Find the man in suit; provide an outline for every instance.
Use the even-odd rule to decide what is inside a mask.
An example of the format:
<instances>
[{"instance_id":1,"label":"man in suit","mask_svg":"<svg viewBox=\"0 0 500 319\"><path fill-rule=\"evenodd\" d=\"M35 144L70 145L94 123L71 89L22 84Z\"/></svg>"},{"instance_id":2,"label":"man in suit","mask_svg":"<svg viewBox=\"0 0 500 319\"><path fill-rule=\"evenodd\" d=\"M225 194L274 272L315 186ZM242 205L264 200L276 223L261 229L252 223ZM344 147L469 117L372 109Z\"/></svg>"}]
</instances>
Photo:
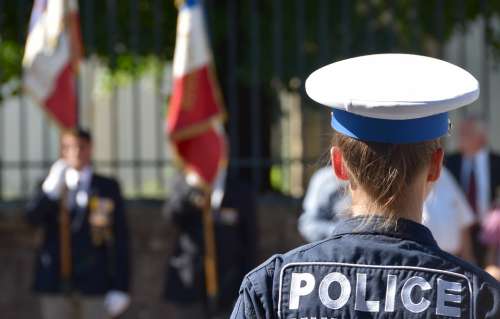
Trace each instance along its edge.
<instances>
[{"instance_id":1,"label":"man in suit","mask_svg":"<svg viewBox=\"0 0 500 319\"><path fill-rule=\"evenodd\" d=\"M256 204L254 192L239 179L228 177L224 186L225 191L219 208L215 207L212 211L215 234L217 275L219 291L215 309L209 309L205 287L204 250L203 208L209 196L205 190L194 183L190 183L191 177L182 175L174 182L173 193L163 209L167 219L176 231L177 235L175 241L174 250L168 261L164 295L166 301L174 306L173 318L227 318L238 295L240 283L246 273L256 266Z\"/></svg>"},{"instance_id":2,"label":"man in suit","mask_svg":"<svg viewBox=\"0 0 500 319\"><path fill-rule=\"evenodd\" d=\"M500 196L500 156L490 151L487 147L488 143L486 125L477 117L469 116L460 123L458 135L459 141L459 153L452 154L446 158L445 164L459 183L464 192L475 215L476 222L471 229L474 253L479 265L485 267L485 254L486 250L479 240L480 223L484 220L492 206L492 204L496 197Z\"/></svg>"},{"instance_id":3,"label":"man in suit","mask_svg":"<svg viewBox=\"0 0 500 319\"><path fill-rule=\"evenodd\" d=\"M129 238L123 200L119 185L115 179L102 176L94 172L91 164L92 148L92 138L88 131L80 129L62 133L61 142L61 158L53 164L39 191L27 206L27 218L30 223L43 229L44 236L36 260L34 289L40 296L42 316L47 319L68 318L105 318L116 317L127 308L130 300L128 293L129 285Z\"/></svg>"}]
</instances>

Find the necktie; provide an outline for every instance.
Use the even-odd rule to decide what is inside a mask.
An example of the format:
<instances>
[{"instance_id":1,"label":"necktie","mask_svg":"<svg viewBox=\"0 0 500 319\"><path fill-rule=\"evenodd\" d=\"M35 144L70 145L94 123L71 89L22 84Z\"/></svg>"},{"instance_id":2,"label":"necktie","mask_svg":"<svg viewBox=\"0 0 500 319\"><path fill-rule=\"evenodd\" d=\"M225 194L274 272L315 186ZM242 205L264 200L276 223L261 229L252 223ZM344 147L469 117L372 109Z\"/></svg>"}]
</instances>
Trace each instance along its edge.
<instances>
[{"instance_id":1,"label":"necktie","mask_svg":"<svg viewBox=\"0 0 500 319\"><path fill-rule=\"evenodd\" d=\"M82 225L85 215L85 207L79 206L82 205L78 197L82 195L80 194L82 190L80 180L74 189L70 191L68 200L69 202L69 206L71 214L71 224L73 232L78 232Z\"/></svg>"},{"instance_id":2,"label":"necktie","mask_svg":"<svg viewBox=\"0 0 500 319\"><path fill-rule=\"evenodd\" d=\"M467 192L467 198L470 205L475 214L477 214L477 196L476 179L474 171L474 162L472 162Z\"/></svg>"},{"instance_id":3,"label":"necktie","mask_svg":"<svg viewBox=\"0 0 500 319\"><path fill-rule=\"evenodd\" d=\"M64 185L61 199L59 215L60 256L60 273L62 281L63 290L69 289L69 282L71 275L72 270L71 259L71 244L70 221L70 215L68 203L69 199L68 188Z\"/></svg>"},{"instance_id":4,"label":"necktie","mask_svg":"<svg viewBox=\"0 0 500 319\"><path fill-rule=\"evenodd\" d=\"M74 211L77 206L77 201L76 199L79 188L79 187L78 183L75 188L69 190L68 193L68 206L73 215L74 213Z\"/></svg>"}]
</instances>

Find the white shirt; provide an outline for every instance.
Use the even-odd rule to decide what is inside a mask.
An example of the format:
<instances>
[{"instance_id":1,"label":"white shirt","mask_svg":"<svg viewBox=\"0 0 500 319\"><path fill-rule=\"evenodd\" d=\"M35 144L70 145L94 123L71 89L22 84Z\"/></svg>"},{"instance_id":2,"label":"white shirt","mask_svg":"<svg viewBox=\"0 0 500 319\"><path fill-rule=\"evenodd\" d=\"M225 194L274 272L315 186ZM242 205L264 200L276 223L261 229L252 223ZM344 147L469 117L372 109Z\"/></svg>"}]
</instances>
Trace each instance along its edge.
<instances>
[{"instance_id":1,"label":"white shirt","mask_svg":"<svg viewBox=\"0 0 500 319\"><path fill-rule=\"evenodd\" d=\"M46 193L49 198L56 200L60 198L60 197L64 182L68 190L76 190L76 204L81 207L85 207L88 202L88 193L90 190L91 180L93 172L91 165L84 167L81 171L68 167L63 160L58 160L53 164L49 173L42 186L42 190Z\"/></svg>"},{"instance_id":2,"label":"white shirt","mask_svg":"<svg viewBox=\"0 0 500 319\"><path fill-rule=\"evenodd\" d=\"M65 175L65 182L68 189L77 191L75 201L76 199L76 205L80 207L87 207L88 201L92 174L92 169L90 166L86 166L81 170L79 171L73 168L67 168Z\"/></svg>"},{"instance_id":3,"label":"white shirt","mask_svg":"<svg viewBox=\"0 0 500 319\"><path fill-rule=\"evenodd\" d=\"M461 179L461 183L465 193L467 194L469 185L469 180L471 173L472 164L474 164L474 171L476 182L476 202L479 216L483 219L486 215L491 207L490 180L490 166L488 152L486 149L482 149L471 157L463 157L460 175Z\"/></svg>"},{"instance_id":4,"label":"white shirt","mask_svg":"<svg viewBox=\"0 0 500 319\"><path fill-rule=\"evenodd\" d=\"M79 171L73 168L67 168L65 174L65 178L66 186L71 190L75 189L78 185L79 190L86 191L90 190L90 185L92 174L92 169L90 166L86 166L81 170Z\"/></svg>"},{"instance_id":5,"label":"white shirt","mask_svg":"<svg viewBox=\"0 0 500 319\"><path fill-rule=\"evenodd\" d=\"M440 248L450 253L455 254L459 252L462 246L461 237L463 229L473 224L475 219L474 214L463 193L451 174L444 166L440 176L424 203L423 212L422 223L430 229Z\"/></svg>"}]
</instances>

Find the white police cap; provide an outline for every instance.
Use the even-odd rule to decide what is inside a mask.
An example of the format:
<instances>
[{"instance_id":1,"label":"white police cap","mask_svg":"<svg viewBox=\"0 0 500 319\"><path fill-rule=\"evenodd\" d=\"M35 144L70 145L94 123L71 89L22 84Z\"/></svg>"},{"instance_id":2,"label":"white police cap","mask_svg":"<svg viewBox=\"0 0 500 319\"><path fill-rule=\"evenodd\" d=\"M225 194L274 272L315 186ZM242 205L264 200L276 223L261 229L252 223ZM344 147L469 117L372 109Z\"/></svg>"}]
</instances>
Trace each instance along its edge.
<instances>
[{"instance_id":1,"label":"white police cap","mask_svg":"<svg viewBox=\"0 0 500 319\"><path fill-rule=\"evenodd\" d=\"M474 102L479 96L479 83L470 73L459 67L444 61L429 57L407 54L376 54L348 59L322 67L311 74L305 84L307 94L315 101L333 108L332 119L332 127L337 131L348 136L361 140L390 143L412 143L434 139L447 134L449 126L447 112Z\"/></svg>"}]
</instances>

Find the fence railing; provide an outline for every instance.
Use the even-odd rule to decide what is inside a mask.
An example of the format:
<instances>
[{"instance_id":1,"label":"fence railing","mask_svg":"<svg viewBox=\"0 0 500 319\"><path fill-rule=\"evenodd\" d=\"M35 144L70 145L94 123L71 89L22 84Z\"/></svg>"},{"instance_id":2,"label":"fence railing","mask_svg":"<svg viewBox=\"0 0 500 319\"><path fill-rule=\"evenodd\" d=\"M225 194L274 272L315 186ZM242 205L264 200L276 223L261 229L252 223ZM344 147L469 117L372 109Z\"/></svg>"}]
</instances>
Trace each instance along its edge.
<instances>
[{"instance_id":1,"label":"fence railing","mask_svg":"<svg viewBox=\"0 0 500 319\"><path fill-rule=\"evenodd\" d=\"M314 106L304 95L303 84L307 74L319 66L346 57L379 52L402 52L428 54L448 59L473 71L481 81L482 98L477 108L487 119L500 115L492 106L491 78L493 73L490 46L495 25L489 12L488 1L478 1L478 7L471 8L470 1L383 1L273 0L219 1L205 0L206 16L218 75L228 114L227 126L231 153L231 173L249 181L261 192L273 188L287 192L293 188L283 184L294 182L305 184L328 140L329 131L326 111ZM171 85L170 62L174 49L176 9L172 0L151 0L107 1L79 0L81 22L86 58L79 76L80 123L92 130L95 138L95 162L97 169L119 177L128 197L162 197L168 189L169 181L175 172L164 134L164 117ZM0 108L0 199L25 198L44 175L58 154L58 131L28 96L6 94ZM0 58L7 45L15 45L22 54L32 2L28 0L0 1ZM282 93L298 95L302 120L300 131L278 129L294 115L284 112ZM300 134L304 143L301 154L289 154L278 147L294 134ZM301 180L285 178L289 169L304 175ZM5 88L20 80L23 74L1 84ZM304 165L304 169L297 170L296 164ZM0 80L5 71L0 66ZM292 194L300 197L300 190Z\"/></svg>"}]
</instances>

